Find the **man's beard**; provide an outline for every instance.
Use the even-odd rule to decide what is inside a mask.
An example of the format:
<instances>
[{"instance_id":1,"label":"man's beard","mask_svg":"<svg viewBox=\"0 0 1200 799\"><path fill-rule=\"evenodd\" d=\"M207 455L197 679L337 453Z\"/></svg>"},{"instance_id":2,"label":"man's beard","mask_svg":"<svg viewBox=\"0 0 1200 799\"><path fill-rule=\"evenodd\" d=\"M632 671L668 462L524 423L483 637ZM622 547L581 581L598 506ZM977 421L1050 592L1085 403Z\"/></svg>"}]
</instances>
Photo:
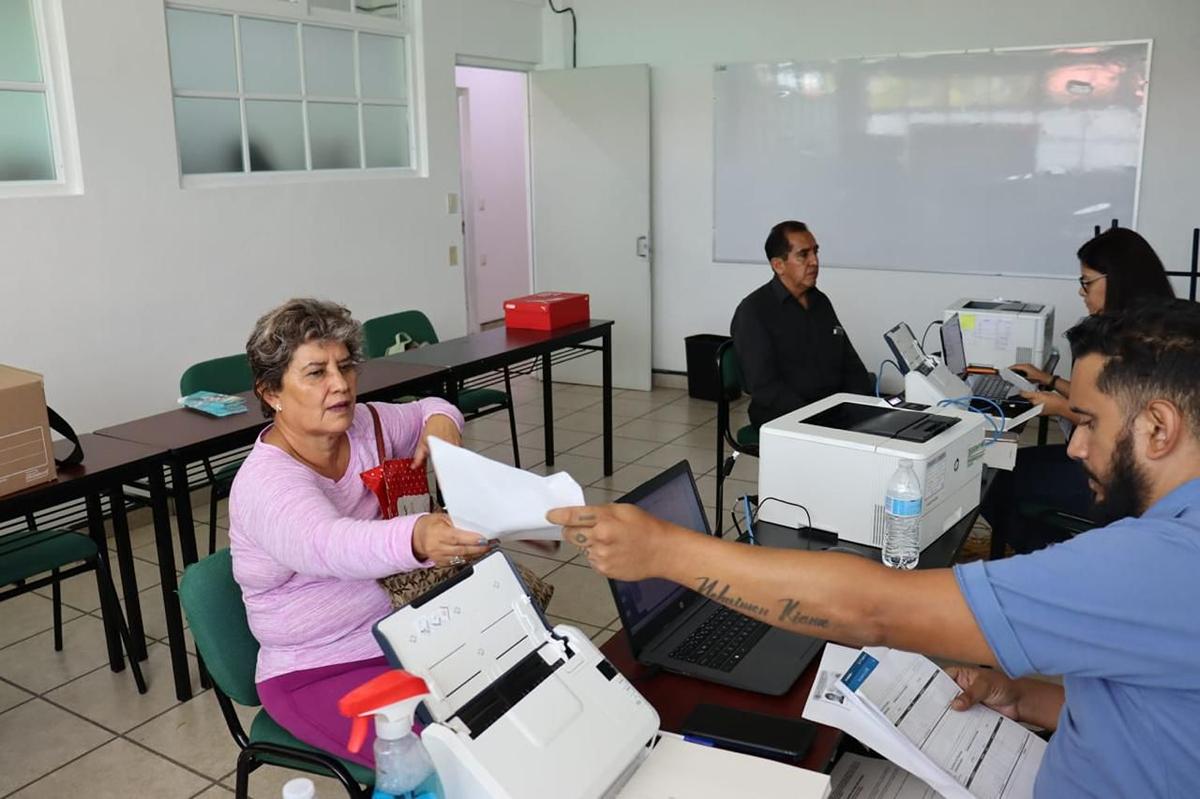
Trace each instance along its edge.
<instances>
[{"instance_id":1,"label":"man's beard","mask_svg":"<svg viewBox=\"0 0 1200 799\"><path fill-rule=\"evenodd\" d=\"M1131 432L1126 431L1116 443L1107 482L1084 467L1085 473L1102 488L1103 499L1098 500L1093 492L1092 518L1102 524L1108 524L1127 517L1138 516L1145 511L1149 488L1149 480L1134 458Z\"/></svg>"}]
</instances>

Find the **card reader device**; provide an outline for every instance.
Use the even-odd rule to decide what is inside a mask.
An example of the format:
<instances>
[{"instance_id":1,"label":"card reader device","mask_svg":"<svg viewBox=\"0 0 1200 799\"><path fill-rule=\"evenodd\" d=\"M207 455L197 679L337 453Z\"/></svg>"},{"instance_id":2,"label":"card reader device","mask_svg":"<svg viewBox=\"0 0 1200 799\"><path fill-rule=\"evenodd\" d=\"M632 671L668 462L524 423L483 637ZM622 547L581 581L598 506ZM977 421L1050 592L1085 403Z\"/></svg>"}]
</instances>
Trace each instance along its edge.
<instances>
[{"instance_id":1,"label":"card reader device","mask_svg":"<svg viewBox=\"0 0 1200 799\"><path fill-rule=\"evenodd\" d=\"M979 503L986 423L981 415L955 406L918 411L895 408L882 399L840 392L762 425L760 432L759 485L759 519L797 528L810 523L812 527L837 534L840 539L877 547L883 544L884 519L883 504L887 483L903 458L911 461L924 495L919 547L925 549Z\"/></svg>"}]
</instances>

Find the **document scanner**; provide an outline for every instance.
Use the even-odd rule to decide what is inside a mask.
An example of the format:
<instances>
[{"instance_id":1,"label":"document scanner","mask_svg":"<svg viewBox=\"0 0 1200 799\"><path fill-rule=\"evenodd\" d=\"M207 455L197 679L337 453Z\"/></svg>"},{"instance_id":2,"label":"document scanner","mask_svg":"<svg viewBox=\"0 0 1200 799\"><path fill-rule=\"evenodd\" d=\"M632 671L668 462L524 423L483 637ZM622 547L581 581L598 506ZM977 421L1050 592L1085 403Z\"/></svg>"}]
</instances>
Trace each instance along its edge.
<instances>
[{"instance_id":1,"label":"document scanner","mask_svg":"<svg viewBox=\"0 0 1200 799\"><path fill-rule=\"evenodd\" d=\"M658 734L659 718L655 710L609 662L580 630L566 625L549 626L505 555L496 551L472 564L453 578L377 623L373 632L392 664L426 680L431 696L424 702L433 722L421 733L448 799L530 799L537 796L561 799L597 799L616 796L647 755Z\"/></svg>"},{"instance_id":2,"label":"document scanner","mask_svg":"<svg viewBox=\"0 0 1200 799\"><path fill-rule=\"evenodd\" d=\"M979 413L951 407L920 412L895 408L880 398L838 393L778 418L760 427L759 519L797 528L807 526L837 534L840 539L876 547L883 545L884 516L883 503L887 484L903 458L911 461L924 495L920 531L920 548L925 548L979 504L986 421Z\"/></svg>"}]
</instances>

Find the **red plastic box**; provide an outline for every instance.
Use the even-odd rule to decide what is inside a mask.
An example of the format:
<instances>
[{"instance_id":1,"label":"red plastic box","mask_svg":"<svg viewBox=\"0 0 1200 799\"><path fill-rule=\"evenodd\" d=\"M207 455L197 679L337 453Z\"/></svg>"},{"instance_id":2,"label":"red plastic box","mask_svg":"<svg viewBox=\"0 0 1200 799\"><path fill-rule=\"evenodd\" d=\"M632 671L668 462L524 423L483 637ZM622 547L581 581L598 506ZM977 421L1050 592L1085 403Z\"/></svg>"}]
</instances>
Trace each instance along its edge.
<instances>
[{"instance_id":1,"label":"red plastic box","mask_svg":"<svg viewBox=\"0 0 1200 799\"><path fill-rule=\"evenodd\" d=\"M505 318L506 327L517 329L551 330L590 320L589 294L579 293L553 292L542 292L536 294L510 299L504 302Z\"/></svg>"}]
</instances>

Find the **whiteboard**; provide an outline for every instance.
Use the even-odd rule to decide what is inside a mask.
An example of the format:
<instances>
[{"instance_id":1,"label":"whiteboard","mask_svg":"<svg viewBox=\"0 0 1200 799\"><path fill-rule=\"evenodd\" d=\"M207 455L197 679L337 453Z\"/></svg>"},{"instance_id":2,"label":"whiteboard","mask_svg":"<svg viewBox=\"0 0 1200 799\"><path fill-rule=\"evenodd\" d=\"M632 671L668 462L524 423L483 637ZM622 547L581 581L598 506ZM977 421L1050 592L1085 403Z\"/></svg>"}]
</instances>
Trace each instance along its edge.
<instances>
[{"instance_id":1,"label":"whiteboard","mask_svg":"<svg viewBox=\"0 0 1200 799\"><path fill-rule=\"evenodd\" d=\"M1135 226L1150 60L1150 41L799 62L717 65L714 72L714 262L764 263L763 242L772 224L789 218L807 222L821 246L822 264L858 268L1012 275L1077 275L1076 251L1097 224Z\"/></svg>"}]
</instances>

